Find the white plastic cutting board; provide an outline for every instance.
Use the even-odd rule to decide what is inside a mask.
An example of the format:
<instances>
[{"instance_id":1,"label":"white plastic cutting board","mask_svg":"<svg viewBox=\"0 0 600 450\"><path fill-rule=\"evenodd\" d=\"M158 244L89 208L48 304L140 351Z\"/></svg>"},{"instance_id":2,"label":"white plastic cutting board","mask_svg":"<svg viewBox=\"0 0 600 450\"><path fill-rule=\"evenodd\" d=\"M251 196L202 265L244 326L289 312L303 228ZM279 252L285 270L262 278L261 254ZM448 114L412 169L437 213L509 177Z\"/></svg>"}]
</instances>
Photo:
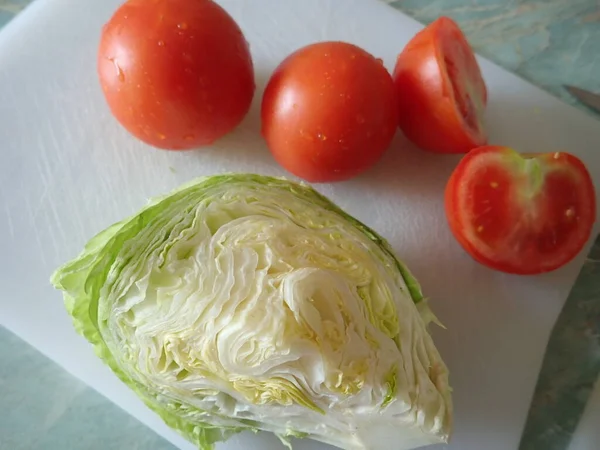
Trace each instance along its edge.
<instances>
[{"instance_id":1,"label":"white plastic cutting board","mask_svg":"<svg viewBox=\"0 0 600 450\"><path fill-rule=\"evenodd\" d=\"M35 4L15 20L0 35L0 322L181 448L192 449L141 404L94 356L89 345L74 333L59 295L46 281L55 267L77 254L90 236L142 206L148 197L163 193L195 176L233 170L282 175L260 138L258 108L264 83L278 62L298 47L320 40L343 40L355 43L382 58L390 69L397 53L421 25L376 0L224 0L220 2L238 20L250 43L257 73L258 90L250 114L240 128L211 149L183 154L152 150L128 135L111 117L101 95L95 72L96 49L101 25L110 17L120 0L36 0ZM584 258L584 254L566 268L545 276L524 278L502 275L479 266L463 253L450 235L443 214L442 191L457 158L428 154L412 148L402 149L403 139L399 136L383 161L366 175L346 183L320 186L320 190L354 215L381 232L418 276L437 314L448 329L434 331L436 341L450 368L455 402L455 433L450 450L509 450L517 447L549 333ZM600 123L487 62L482 62L490 93L488 120L493 143L509 144L525 152L569 150L581 156L591 168L596 183L600 186ZM221 450L272 450L282 448L272 435L243 435L217 447ZM297 450L326 449L319 443L299 442Z\"/></svg>"}]
</instances>

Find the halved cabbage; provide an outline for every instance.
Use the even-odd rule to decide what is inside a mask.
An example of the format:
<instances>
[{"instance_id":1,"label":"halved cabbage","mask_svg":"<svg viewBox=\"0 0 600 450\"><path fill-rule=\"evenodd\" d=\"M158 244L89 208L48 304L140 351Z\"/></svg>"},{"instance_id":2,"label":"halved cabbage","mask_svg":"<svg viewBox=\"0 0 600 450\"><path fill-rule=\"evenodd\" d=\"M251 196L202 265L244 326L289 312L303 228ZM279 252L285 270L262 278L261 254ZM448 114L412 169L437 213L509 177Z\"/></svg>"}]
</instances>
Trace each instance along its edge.
<instances>
[{"instance_id":1,"label":"halved cabbage","mask_svg":"<svg viewBox=\"0 0 600 450\"><path fill-rule=\"evenodd\" d=\"M290 436L311 438L349 450L399 450L447 440L452 426L452 410L447 370L427 331L426 324L432 317L418 284L383 239L308 186L276 178L246 174L233 174L201 178L153 201L134 216L116 224L94 237L79 256L53 273L52 284L64 292L65 303L77 330L93 344L99 357L163 419L201 449L212 449L214 443L242 430L265 430L277 434L285 443Z\"/></svg>"}]
</instances>

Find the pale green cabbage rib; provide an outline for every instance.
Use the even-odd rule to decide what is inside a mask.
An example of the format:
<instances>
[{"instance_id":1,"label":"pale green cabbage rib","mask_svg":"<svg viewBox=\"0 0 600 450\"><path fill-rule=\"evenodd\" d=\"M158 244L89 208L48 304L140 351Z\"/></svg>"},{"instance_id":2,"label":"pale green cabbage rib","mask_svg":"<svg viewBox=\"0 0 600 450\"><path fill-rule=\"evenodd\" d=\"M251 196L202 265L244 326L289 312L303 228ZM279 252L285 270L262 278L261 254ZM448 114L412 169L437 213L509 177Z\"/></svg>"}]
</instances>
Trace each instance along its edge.
<instances>
[{"instance_id":1,"label":"pale green cabbage rib","mask_svg":"<svg viewBox=\"0 0 600 450\"><path fill-rule=\"evenodd\" d=\"M282 179L248 174L230 174L201 178L149 203L143 210L95 236L78 257L54 272L51 282L64 292L65 304L77 331L92 343L98 356L170 426L204 450L242 430L274 432L287 444L289 437L308 437L349 450L407 449L448 440L452 425L452 409L447 370L425 326L435 319L425 302L418 282L397 258L385 240L311 188Z\"/></svg>"}]
</instances>

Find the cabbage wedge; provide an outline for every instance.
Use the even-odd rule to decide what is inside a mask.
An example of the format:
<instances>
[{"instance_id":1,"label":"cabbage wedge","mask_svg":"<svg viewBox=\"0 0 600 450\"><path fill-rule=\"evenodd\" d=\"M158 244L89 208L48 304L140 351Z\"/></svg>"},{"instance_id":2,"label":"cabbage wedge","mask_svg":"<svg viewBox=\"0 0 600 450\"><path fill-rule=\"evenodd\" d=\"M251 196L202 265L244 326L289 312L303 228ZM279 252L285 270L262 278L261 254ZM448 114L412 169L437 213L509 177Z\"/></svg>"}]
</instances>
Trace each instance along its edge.
<instances>
[{"instance_id":1,"label":"cabbage wedge","mask_svg":"<svg viewBox=\"0 0 600 450\"><path fill-rule=\"evenodd\" d=\"M426 328L433 318L417 282L381 237L308 186L277 178L247 174L228 174L201 178L151 202L139 212L93 237L79 256L56 271L50 281L63 292L65 304L77 331L92 343L98 356L167 423L203 450L214 449L214 444L244 430L273 432L289 445L289 437L310 438L348 450L400 450L448 440L452 425L452 409L447 370Z\"/></svg>"}]
</instances>

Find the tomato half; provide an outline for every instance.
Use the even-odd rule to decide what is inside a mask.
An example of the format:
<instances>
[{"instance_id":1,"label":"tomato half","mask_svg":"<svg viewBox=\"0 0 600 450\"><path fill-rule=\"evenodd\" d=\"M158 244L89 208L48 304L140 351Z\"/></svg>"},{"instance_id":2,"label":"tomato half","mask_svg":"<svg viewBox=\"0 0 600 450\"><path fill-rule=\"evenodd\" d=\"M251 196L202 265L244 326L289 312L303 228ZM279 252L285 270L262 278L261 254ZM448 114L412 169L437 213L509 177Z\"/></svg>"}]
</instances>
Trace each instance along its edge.
<instances>
[{"instance_id":1,"label":"tomato half","mask_svg":"<svg viewBox=\"0 0 600 450\"><path fill-rule=\"evenodd\" d=\"M253 67L248 45L238 25L216 2L205 0L129 0L118 9L103 29L98 56L98 71L103 91L112 113L129 132L149 144L164 149L188 149L210 144L236 127L248 112L255 89Z\"/></svg>"},{"instance_id":2,"label":"tomato half","mask_svg":"<svg viewBox=\"0 0 600 450\"><path fill-rule=\"evenodd\" d=\"M326 182L346 180L364 171L375 163L389 146L397 128L397 114L394 97L394 86L390 75L379 60L357 46L342 42L322 42L302 48L285 59L275 71L268 83L263 97L261 114L263 135L275 159L288 171L308 181L315 182Z\"/></svg>"},{"instance_id":3,"label":"tomato half","mask_svg":"<svg viewBox=\"0 0 600 450\"><path fill-rule=\"evenodd\" d=\"M465 153L474 148L486 144L487 138L482 119L487 101L487 92L480 68L472 50L464 35L456 23L447 17L441 17L418 33L408 44L398 57L393 76L397 94L399 117L399 125L407 138L423 149L443 153Z\"/></svg>"},{"instance_id":4,"label":"tomato half","mask_svg":"<svg viewBox=\"0 0 600 450\"><path fill-rule=\"evenodd\" d=\"M469 152L461 161L453 173L447 185L445 196L445 208L451 230L464 249L476 260L491 268L514 274L536 274L551 271L562 266L574 258L582 249L590 236L596 216L596 203L594 187L589 174L582 161L570 154L560 152L527 156L522 156L510 148L493 146L485 146Z\"/></svg>"}]
</instances>

